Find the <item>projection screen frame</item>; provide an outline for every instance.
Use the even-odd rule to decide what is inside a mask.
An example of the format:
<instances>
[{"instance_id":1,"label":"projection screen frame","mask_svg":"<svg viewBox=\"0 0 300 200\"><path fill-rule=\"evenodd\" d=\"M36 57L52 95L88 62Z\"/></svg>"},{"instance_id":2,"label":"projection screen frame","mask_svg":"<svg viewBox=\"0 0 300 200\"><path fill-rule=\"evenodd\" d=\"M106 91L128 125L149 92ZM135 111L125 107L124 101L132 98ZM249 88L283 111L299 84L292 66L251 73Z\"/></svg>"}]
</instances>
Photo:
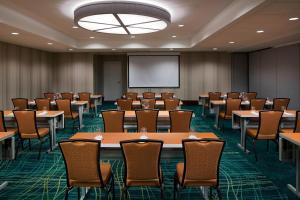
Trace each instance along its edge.
<instances>
[{"instance_id":1,"label":"projection screen frame","mask_svg":"<svg viewBox=\"0 0 300 200\"><path fill-rule=\"evenodd\" d=\"M159 88L169 88L171 89L178 88L176 89L180 88L180 67L181 69L180 60L180 55L160 55L156 54L152 55L151 54L149 55L127 55L127 84L128 88L154 88L152 89ZM158 87L130 87L129 84L129 57L131 56L161 56L159 57L164 56L173 56L178 58L178 86L172 87L162 87L164 86Z\"/></svg>"}]
</instances>

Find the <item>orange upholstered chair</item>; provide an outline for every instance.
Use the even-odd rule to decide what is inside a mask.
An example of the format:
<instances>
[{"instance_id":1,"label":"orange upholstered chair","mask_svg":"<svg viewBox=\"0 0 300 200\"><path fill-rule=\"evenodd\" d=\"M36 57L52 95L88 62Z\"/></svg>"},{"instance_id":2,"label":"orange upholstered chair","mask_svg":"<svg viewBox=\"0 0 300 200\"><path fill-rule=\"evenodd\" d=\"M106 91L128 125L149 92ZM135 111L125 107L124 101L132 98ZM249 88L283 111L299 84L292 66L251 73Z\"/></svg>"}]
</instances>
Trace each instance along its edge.
<instances>
[{"instance_id":1,"label":"orange upholstered chair","mask_svg":"<svg viewBox=\"0 0 300 200\"><path fill-rule=\"evenodd\" d=\"M174 98L174 93L168 92L162 92L161 95L161 99L163 100L167 99Z\"/></svg>"},{"instance_id":2,"label":"orange upholstered chair","mask_svg":"<svg viewBox=\"0 0 300 200\"><path fill-rule=\"evenodd\" d=\"M65 195L65 199L68 199L69 192L72 188L77 187L78 189L78 196L80 199L80 187L96 187L101 188L105 190L105 199L108 199L108 195L112 190L112 198L115 199L114 184L114 179L111 165L105 161L105 163L100 161L102 154L100 150L101 142L93 140L68 140L59 142L59 146L63 155L66 171L67 186Z\"/></svg>"},{"instance_id":3,"label":"orange upholstered chair","mask_svg":"<svg viewBox=\"0 0 300 200\"><path fill-rule=\"evenodd\" d=\"M104 124L104 132L124 132L124 119L125 111L113 110L106 110L108 111L103 111L101 112Z\"/></svg>"},{"instance_id":4,"label":"orange upholstered chair","mask_svg":"<svg viewBox=\"0 0 300 200\"><path fill-rule=\"evenodd\" d=\"M164 102L164 106L165 110L176 110L180 105L180 100L178 99L172 98L168 98L170 99L165 99Z\"/></svg>"},{"instance_id":5,"label":"orange upholstered chair","mask_svg":"<svg viewBox=\"0 0 300 200\"><path fill-rule=\"evenodd\" d=\"M156 100L154 99L142 99L141 102L141 107L144 109L154 109L155 107Z\"/></svg>"},{"instance_id":6,"label":"orange upholstered chair","mask_svg":"<svg viewBox=\"0 0 300 200\"><path fill-rule=\"evenodd\" d=\"M144 110L137 110L135 111L137 120L137 131L140 132L141 128L146 128L147 132L156 132L157 130L157 126L158 110L153 110L148 109Z\"/></svg>"},{"instance_id":7,"label":"orange upholstered chair","mask_svg":"<svg viewBox=\"0 0 300 200\"><path fill-rule=\"evenodd\" d=\"M127 99L137 100L138 93L134 92L127 92L125 96L126 96Z\"/></svg>"},{"instance_id":8,"label":"orange upholstered chair","mask_svg":"<svg viewBox=\"0 0 300 200\"><path fill-rule=\"evenodd\" d=\"M170 131L171 132L190 132L190 125L193 113L192 111L182 110L175 110L173 111L169 111L170 121L171 126Z\"/></svg>"},{"instance_id":9,"label":"orange upholstered chair","mask_svg":"<svg viewBox=\"0 0 300 200\"><path fill-rule=\"evenodd\" d=\"M133 100L131 99L117 99L117 103L118 107L120 110L125 110L123 111L128 110L132 110L132 106Z\"/></svg>"},{"instance_id":10,"label":"orange upholstered chair","mask_svg":"<svg viewBox=\"0 0 300 200\"><path fill-rule=\"evenodd\" d=\"M293 129L289 128L284 128L280 130L281 132L288 133L294 132L295 133L300 133L300 111L296 111L296 116L295 125Z\"/></svg>"},{"instance_id":11,"label":"orange upholstered chair","mask_svg":"<svg viewBox=\"0 0 300 200\"><path fill-rule=\"evenodd\" d=\"M35 99L35 101L37 110L51 110L50 99L46 98L39 98Z\"/></svg>"},{"instance_id":12,"label":"orange upholstered chair","mask_svg":"<svg viewBox=\"0 0 300 200\"><path fill-rule=\"evenodd\" d=\"M240 93L238 92L228 92L227 95L227 99L238 99L240 97Z\"/></svg>"},{"instance_id":13,"label":"orange upholstered chair","mask_svg":"<svg viewBox=\"0 0 300 200\"><path fill-rule=\"evenodd\" d=\"M197 140L187 139L182 141L182 143L184 154L184 162L178 163L176 169L174 180L174 200L177 194L179 200L181 196L181 190L187 187L194 187L205 186L216 189L218 193L219 199L221 199L221 194L219 186L219 167L221 158L225 143L225 141L214 139L203 139Z\"/></svg>"},{"instance_id":14,"label":"orange upholstered chair","mask_svg":"<svg viewBox=\"0 0 300 200\"><path fill-rule=\"evenodd\" d=\"M290 100L289 98L274 98L273 101L273 110L282 111L287 109L289 104Z\"/></svg>"},{"instance_id":15,"label":"orange upholstered chair","mask_svg":"<svg viewBox=\"0 0 300 200\"><path fill-rule=\"evenodd\" d=\"M146 99L155 99L155 93L153 92L144 92L143 94L143 98Z\"/></svg>"},{"instance_id":16,"label":"orange upholstered chair","mask_svg":"<svg viewBox=\"0 0 300 200\"><path fill-rule=\"evenodd\" d=\"M12 101L15 109L19 110L23 110L28 109L28 99L24 98L13 98Z\"/></svg>"},{"instance_id":17,"label":"orange upholstered chair","mask_svg":"<svg viewBox=\"0 0 300 200\"><path fill-rule=\"evenodd\" d=\"M74 97L73 93L69 92L63 92L65 93L61 93L61 94L62 99L70 99L68 100L72 101Z\"/></svg>"},{"instance_id":18,"label":"orange upholstered chair","mask_svg":"<svg viewBox=\"0 0 300 200\"><path fill-rule=\"evenodd\" d=\"M220 124L221 119L222 121L222 129L224 132L224 121L227 120L231 120L232 118L232 111L236 110L240 110L241 106L241 99L230 98L226 100L225 109L225 111L222 111L220 112L218 118L219 116L219 121L218 121ZM218 126L219 128L219 124L218 123Z\"/></svg>"},{"instance_id":19,"label":"orange upholstered chair","mask_svg":"<svg viewBox=\"0 0 300 200\"><path fill-rule=\"evenodd\" d=\"M59 99L55 101L57 102L56 103L58 110L64 111L64 117L67 119L69 119L73 121L73 132L75 128L75 124L77 120L79 128L80 130L81 126L80 128L79 116L78 112L73 112L71 106L71 100L67 99Z\"/></svg>"}]
</instances>

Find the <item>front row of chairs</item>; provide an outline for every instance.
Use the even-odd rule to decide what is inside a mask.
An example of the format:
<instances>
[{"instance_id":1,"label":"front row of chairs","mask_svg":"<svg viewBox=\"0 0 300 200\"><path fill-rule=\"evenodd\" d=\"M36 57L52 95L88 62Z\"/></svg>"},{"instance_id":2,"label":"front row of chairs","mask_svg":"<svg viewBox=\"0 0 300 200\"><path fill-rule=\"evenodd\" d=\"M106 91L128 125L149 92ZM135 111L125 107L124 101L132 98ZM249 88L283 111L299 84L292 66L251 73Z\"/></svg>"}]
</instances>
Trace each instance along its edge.
<instances>
[{"instance_id":1,"label":"front row of chairs","mask_svg":"<svg viewBox=\"0 0 300 200\"><path fill-rule=\"evenodd\" d=\"M97 187L105 190L105 198L108 199L109 192L112 192L113 199L115 198L114 183L114 177L111 165L100 161L101 157L101 142L92 140L66 140L59 143L60 148L62 152L65 163L67 183L65 198L68 199L69 193L72 188L78 188L78 199L80 196L80 187ZM211 194L211 189L215 188L220 199L221 197L219 186L219 168L221 156L225 145L225 141L216 139L198 139L200 140L184 139L182 143L184 155L184 162L177 163L174 179L174 197L180 199L182 189L189 187L194 187L205 186L210 188L210 196ZM128 188L139 186L151 186L160 188L161 192L161 198L164 199L164 184L163 173L161 169L160 162L163 141L157 140L139 140L129 140L120 142L125 167L123 183L122 197L128 199Z\"/></svg>"},{"instance_id":2,"label":"front row of chairs","mask_svg":"<svg viewBox=\"0 0 300 200\"><path fill-rule=\"evenodd\" d=\"M169 111L170 123L170 132L190 132L190 125L193 113L192 111L184 110L175 110L173 111ZM109 110L105 111L102 111L102 116L104 124L104 132L124 132L124 121L125 111L113 110ZM144 128L149 132L157 132L157 121L159 110L149 109L144 110L135 110L137 121L137 132Z\"/></svg>"}]
</instances>

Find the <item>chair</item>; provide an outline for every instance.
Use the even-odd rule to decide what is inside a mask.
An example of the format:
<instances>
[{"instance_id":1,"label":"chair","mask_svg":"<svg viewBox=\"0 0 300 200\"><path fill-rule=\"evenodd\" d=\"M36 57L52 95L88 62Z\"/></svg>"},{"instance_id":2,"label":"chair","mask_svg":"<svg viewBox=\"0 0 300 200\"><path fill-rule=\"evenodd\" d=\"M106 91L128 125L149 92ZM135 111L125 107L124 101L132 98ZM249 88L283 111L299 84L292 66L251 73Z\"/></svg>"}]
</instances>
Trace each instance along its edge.
<instances>
[{"instance_id":1,"label":"chair","mask_svg":"<svg viewBox=\"0 0 300 200\"><path fill-rule=\"evenodd\" d=\"M14 108L18 110L23 110L28 109L28 99L24 98L13 98L12 101Z\"/></svg>"},{"instance_id":2,"label":"chair","mask_svg":"<svg viewBox=\"0 0 300 200\"><path fill-rule=\"evenodd\" d=\"M46 98L39 98L35 99L35 101L37 110L51 110L50 99Z\"/></svg>"},{"instance_id":3,"label":"chair","mask_svg":"<svg viewBox=\"0 0 300 200\"><path fill-rule=\"evenodd\" d=\"M29 148L31 151L31 139L37 139L40 141L40 145L39 150L38 159L40 159L40 157L42 145L45 141L48 134L50 142L49 143L51 149L51 140L49 132L49 128L38 128L36 122L36 111L30 110L14 110L13 112L17 123L19 138L19 143L17 148L17 152L21 142L22 148L24 139L29 141Z\"/></svg>"},{"instance_id":4,"label":"chair","mask_svg":"<svg viewBox=\"0 0 300 200\"><path fill-rule=\"evenodd\" d=\"M208 95L208 100L204 105L204 107L209 108L210 101L215 100L220 100L221 98L221 92L209 92Z\"/></svg>"},{"instance_id":5,"label":"chair","mask_svg":"<svg viewBox=\"0 0 300 200\"><path fill-rule=\"evenodd\" d=\"M126 96L127 99L137 100L138 93L134 92L127 92L125 96Z\"/></svg>"},{"instance_id":6,"label":"chair","mask_svg":"<svg viewBox=\"0 0 300 200\"><path fill-rule=\"evenodd\" d=\"M67 99L71 101L72 101L74 97L73 94L74 93L67 92L63 92L65 93L61 93L62 100L63 99Z\"/></svg>"},{"instance_id":7,"label":"chair","mask_svg":"<svg viewBox=\"0 0 300 200\"><path fill-rule=\"evenodd\" d=\"M59 142L59 146L63 156L66 170L67 187L66 188L65 199L68 199L69 193L73 187L77 187L78 195L78 199L80 199L80 187L97 187L105 189L105 199L108 199L108 194L112 191L113 200L115 198L114 185L114 179L112 169L110 163L105 163L100 161L101 154L100 151L101 141L89 140L68 140Z\"/></svg>"},{"instance_id":8,"label":"chair","mask_svg":"<svg viewBox=\"0 0 300 200\"><path fill-rule=\"evenodd\" d=\"M246 132L245 151L246 149L246 145L247 137L249 137L253 139L253 144L255 156L256 161L257 161L256 142L258 140L267 140L267 148L269 151L269 140L273 141L278 145L277 139L278 139L279 128L281 119L283 112L281 111L260 111L259 114L259 124L258 128L247 128Z\"/></svg>"},{"instance_id":9,"label":"chair","mask_svg":"<svg viewBox=\"0 0 300 200\"><path fill-rule=\"evenodd\" d=\"M173 98L174 97L174 93L168 92L162 92L161 94L161 98L162 100L169 99Z\"/></svg>"},{"instance_id":10,"label":"chair","mask_svg":"<svg viewBox=\"0 0 300 200\"><path fill-rule=\"evenodd\" d=\"M181 191L188 187L193 187L206 186L210 187L210 200L211 198L212 188L215 188L217 191L219 199L221 199L221 194L219 186L219 170L220 162L223 151L225 145L225 141L221 140L213 139L202 139L198 140L186 139L182 141L184 156L184 163L178 163L176 166L176 170L174 178L174 200L177 192L178 199L181 199Z\"/></svg>"},{"instance_id":11,"label":"chair","mask_svg":"<svg viewBox=\"0 0 300 200\"><path fill-rule=\"evenodd\" d=\"M7 128L5 124L4 112L1 110L0 111L0 132L12 132L17 133L17 128Z\"/></svg>"},{"instance_id":12,"label":"chair","mask_svg":"<svg viewBox=\"0 0 300 200\"><path fill-rule=\"evenodd\" d=\"M143 95L143 99L155 99L155 93L153 92L144 92Z\"/></svg>"},{"instance_id":13,"label":"chair","mask_svg":"<svg viewBox=\"0 0 300 200\"><path fill-rule=\"evenodd\" d=\"M244 95L245 100L251 101L252 99L256 99L257 95L257 93L255 92L248 92L244 94Z\"/></svg>"},{"instance_id":14,"label":"chair","mask_svg":"<svg viewBox=\"0 0 300 200\"><path fill-rule=\"evenodd\" d=\"M232 118L232 111L236 110L240 110L241 106L241 99L238 99L230 98L226 100L225 109L225 111L221 111L219 114L218 118L219 118L218 122L218 126L219 128L220 120L222 120L222 131L224 131L224 121L227 120L231 120Z\"/></svg>"},{"instance_id":15,"label":"chair","mask_svg":"<svg viewBox=\"0 0 300 200\"><path fill-rule=\"evenodd\" d=\"M80 127L81 129L79 120L79 116L78 112L73 112L71 106L71 100L67 99L60 99L56 100L56 103L58 110L64 111L64 118L67 119L71 119L73 122L73 126L72 130L74 131L75 127L75 123L77 120L78 124L80 130Z\"/></svg>"},{"instance_id":16,"label":"chair","mask_svg":"<svg viewBox=\"0 0 300 200\"><path fill-rule=\"evenodd\" d=\"M91 100L90 95L91 97L91 93L87 92L80 92L79 94L78 92L79 100L82 101L87 101L88 103L88 107L94 109L95 107L95 106Z\"/></svg>"},{"instance_id":17,"label":"chair","mask_svg":"<svg viewBox=\"0 0 300 200\"><path fill-rule=\"evenodd\" d=\"M274 98L273 101L273 110L278 111L282 111L287 109L288 107L288 103L289 105L290 99L288 98Z\"/></svg>"},{"instance_id":18,"label":"chair","mask_svg":"<svg viewBox=\"0 0 300 200\"><path fill-rule=\"evenodd\" d=\"M148 110L137 110L135 111L137 120L137 131L140 132L141 128L146 128L147 130L147 132L156 132L157 130L157 126L158 110L150 110L146 109Z\"/></svg>"},{"instance_id":19,"label":"chair","mask_svg":"<svg viewBox=\"0 0 300 200\"><path fill-rule=\"evenodd\" d=\"M180 103L180 100L178 99L171 98L173 99L165 99L164 102L164 106L165 110L175 110L179 107Z\"/></svg>"},{"instance_id":20,"label":"chair","mask_svg":"<svg viewBox=\"0 0 300 200\"><path fill-rule=\"evenodd\" d=\"M122 110L132 110L132 107L133 99L117 99L117 104L119 109Z\"/></svg>"},{"instance_id":21,"label":"chair","mask_svg":"<svg viewBox=\"0 0 300 200\"><path fill-rule=\"evenodd\" d=\"M124 132L124 119L125 111L113 110L106 110L108 111L103 111L101 112L104 124L104 132Z\"/></svg>"},{"instance_id":22,"label":"chair","mask_svg":"<svg viewBox=\"0 0 300 200\"><path fill-rule=\"evenodd\" d=\"M47 92L48 93L44 93L44 97L50 99L51 101L56 99L56 94L55 93Z\"/></svg>"},{"instance_id":23,"label":"chair","mask_svg":"<svg viewBox=\"0 0 300 200\"><path fill-rule=\"evenodd\" d=\"M177 110L175 111L169 111L170 121L171 129L170 127L170 132L190 132L190 125L193 113L193 111L181 110Z\"/></svg>"},{"instance_id":24,"label":"chair","mask_svg":"<svg viewBox=\"0 0 300 200\"><path fill-rule=\"evenodd\" d=\"M296 111L296 116L295 125L293 129L285 128L281 129L280 131L284 133L289 133L293 132L296 133L300 133L300 111Z\"/></svg>"},{"instance_id":25,"label":"chair","mask_svg":"<svg viewBox=\"0 0 300 200\"><path fill-rule=\"evenodd\" d=\"M143 109L155 109L155 105L156 101L155 99L142 99L141 101L141 105Z\"/></svg>"},{"instance_id":26,"label":"chair","mask_svg":"<svg viewBox=\"0 0 300 200\"><path fill-rule=\"evenodd\" d=\"M150 186L159 187L161 191L161 198L165 197L164 196L163 181L163 177L162 172L160 166L160 157L163 144L163 141L157 140L130 140L126 141L121 141L120 143L123 155L125 165L124 178L124 187L122 193L122 197L124 197L124 193L127 200L128 198L128 188L134 186Z\"/></svg>"},{"instance_id":27,"label":"chair","mask_svg":"<svg viewBox=\"0 0 300 200\"><path fill-rule=\"evenodd\" d=\"M267 99L261 98L256 98L258 99L254 98L256 99L251 99L250 102L250 109L259 110L263 110L265 106L266 100Z\"/></svg>"},{"instance_id":28,"label":"chair","mask_svg":"<svg viewBox=\"0 0 300 200\"><path fill-rule=\"evenodd\" d=\"M227 95L227 99L239 99L240 95L240 93L238 92L228 92Z\"/></svg>"}]
</instances>

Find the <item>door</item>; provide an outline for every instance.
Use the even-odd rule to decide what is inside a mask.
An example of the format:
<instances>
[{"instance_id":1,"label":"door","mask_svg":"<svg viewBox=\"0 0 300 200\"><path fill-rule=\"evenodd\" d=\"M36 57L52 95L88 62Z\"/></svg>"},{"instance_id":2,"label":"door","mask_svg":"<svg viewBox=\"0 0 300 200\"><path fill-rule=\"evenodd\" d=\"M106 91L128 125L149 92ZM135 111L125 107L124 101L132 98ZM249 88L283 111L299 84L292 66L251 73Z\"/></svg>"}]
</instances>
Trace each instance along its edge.
<instances>
[{"instance_id":1,"label":"door","mask_svg":"<svg viewBox=\"0 0 300 200\"><path fill-rule=\"evenodd\" d=\"M120 61L107 61L103 63L104 69L104 94L105 100L111 101L115 101L117 99L121 97L122 93L122 62Z\"/></svg>"}]
</instances>

